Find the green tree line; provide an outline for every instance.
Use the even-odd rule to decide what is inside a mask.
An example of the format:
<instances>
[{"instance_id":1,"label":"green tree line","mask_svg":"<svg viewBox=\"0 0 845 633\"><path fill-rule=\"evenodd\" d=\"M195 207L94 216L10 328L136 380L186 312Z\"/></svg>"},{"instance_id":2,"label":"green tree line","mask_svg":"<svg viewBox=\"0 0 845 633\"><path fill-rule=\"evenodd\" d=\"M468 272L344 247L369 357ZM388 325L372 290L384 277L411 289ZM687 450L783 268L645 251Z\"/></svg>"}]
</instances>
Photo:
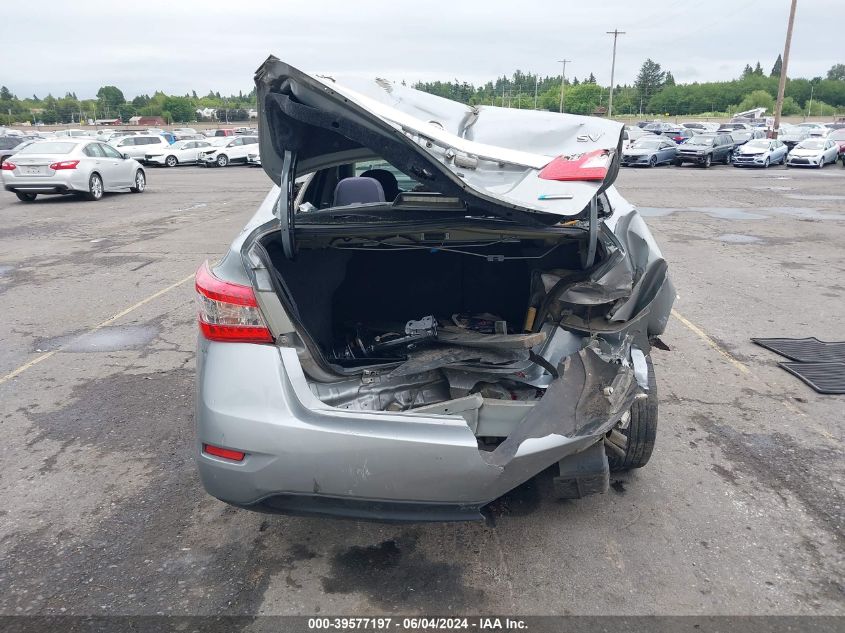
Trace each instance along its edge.
<instances>
[{"instance_id":1,"label":"green tree line","mask_svg":"<svg viewBox=\"0 0 845 633\"><path fill-rule=\"evenodd\" d=\"M78 123L87 119L120 118L125 121L134 116L161 116L173 124L198 121L197 109L209 108L217 111L218 118L233 121L246 120L248 108L255 107L255 91L226 96L213 91L201 97L195 92L183 95L168 95L158 90L152 96L144 94L128 100L117 86L102 86L94 99L78 99L75 93L67 92L64 97L18 97L5 85L0 90L0 124L28 121L48 123ZM652 59L646 59L632 84L617 85L614 89L614 115L699 115L729 113L763 106L773 111L782 64L779 56L768 73L759 62L746 65L738 77L727 81L677 84L672 74ZM557 111L561 103L561 75L540 75L517 70L509 77L504 76L477 86L461 80L420 82L413 84L415 88L464 103ZM829 116L845 111L845 64L839 63L832 66L823 77L787 79L783 113L787 115L807 114ZM567 78L564 85L564 110L578 114L601 113L607 106L609 87L597 84L594 73L585 76Z\"/></svg>"},{"instance_id":2,"label":"green tree line","mask_svg":"<svg viewBox=\"0 0 845 633\"><path fill-rule=\"evenodd\" d=\"M737 112L763 106L773 112L782 63L779 55L768 73L758 61L755 66L747 65L738 78L726 81L678 84L670 71L664 71L658 62L648 59L643 63L633 84L617 85L614 90L614 114L685 115ZM450 82L437 81L416 83L414 88L473 105L483 104L519 108L533 108L558 111L561 99L561 76L541 76L517 71L510 77L501 77L478 86L457 80ZM787 115L807 114L827 116L845 111L845 64L834 64L824 77L787 79L783 113ZM566 78L564 90L565 111L578 114L594 114L607 107L609 87L597 84L591 72L586 80Z\"/></svg>"},{"instance_id":3,"label":"green tree line","mask_svg":"<svg viewBox=\"0 0 845 633\"><path fill-rule=\"evenodd\" d=\"M122 90L115 86L104 86L99 89L95 99L79 99L74 92L67 92L64 97L57 98L50 94L40 99L36 94L31 97L18 97L5 85L0 90L0 124L11 124L17 122L41 122L46 124L63 123L68 124L84 122L88 119L119 118L126 123L132 116L160 116L170 123L187 123L199 120L196 110L209 108L216 111L220 120L240 121L248 119L248 109L255 107L255 90L245 95L242 91L237 95L223 96L218 92L210 91L206 96L198 96L196 92L183 95L168 95L160 91L155 92L152 96L144 94L127 101Z\"/></svg>"}]
</instances>

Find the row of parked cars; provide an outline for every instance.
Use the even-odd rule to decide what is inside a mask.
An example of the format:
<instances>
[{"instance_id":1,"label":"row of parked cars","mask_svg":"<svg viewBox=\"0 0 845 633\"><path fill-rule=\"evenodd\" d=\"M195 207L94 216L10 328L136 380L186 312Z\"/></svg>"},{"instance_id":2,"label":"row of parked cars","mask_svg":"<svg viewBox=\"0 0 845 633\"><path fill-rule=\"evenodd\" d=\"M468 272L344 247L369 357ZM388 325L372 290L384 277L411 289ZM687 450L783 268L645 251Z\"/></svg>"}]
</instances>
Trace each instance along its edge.
<instances>
[{"instance_id":1,"label":"row of parked cars","mask_svg":"<svg viewBox=\"0 0 845 633\"><path fill-rule=\"evenodd\" d=\"M40 195L81 195L90 200L98 200L107 192L125 192L142 193L147 187L146 165L173 167L186 164L219 167L240 163L260 164L257 131L248 128L212 130L202 134L190 128L179 128L169 131L152 128L145 130L101 130L95 133L82 130L64 130L53 133L9 133L0 135L0 179L5 189L16 194L21 201L32 202Z\"/></svg>"},{"instance_id":2,"label":"row of parked cars","mask_svg":"<svg viewBox=\"0 0 845 633\"><path fill-rule=\"evenodd\" d=\"M822 124L818 123L803 123L779 128L777 138L770 138L765 126L736 122L720 125L707 122L693 122L674 125L663 122L643 122L642 125L626 127L621 162L622 166L642 166L653 167L663 164L682 165L687 162L709 168L714 163L732 164L736 167L751 166L766 168L771 165L802 166L821 168L828 164L834 164L840 156L845 168L845 123Z\"/></svg>"},{"instance_id":3,"label":"row of parked cars","mask_svg":"<svg viewBox=\"0 0 845 633\"><path fill-rule=\"evenodd\" d=\"M225 167L231 164L260 164L257 140L257 130L246 128L216 129L200 133L191 128L177 128L171 131L154 128L143 130L120 130L106 129L95 132L75 129L63 130L53 133L34 132L30 134L19 133L0 136L0 163L31 143L45 139L56 139L95 140L109 144L122 154L141 163L156 166L175 167L179 165L196 164L204 166Z\"/></svg>"}]
</instances>

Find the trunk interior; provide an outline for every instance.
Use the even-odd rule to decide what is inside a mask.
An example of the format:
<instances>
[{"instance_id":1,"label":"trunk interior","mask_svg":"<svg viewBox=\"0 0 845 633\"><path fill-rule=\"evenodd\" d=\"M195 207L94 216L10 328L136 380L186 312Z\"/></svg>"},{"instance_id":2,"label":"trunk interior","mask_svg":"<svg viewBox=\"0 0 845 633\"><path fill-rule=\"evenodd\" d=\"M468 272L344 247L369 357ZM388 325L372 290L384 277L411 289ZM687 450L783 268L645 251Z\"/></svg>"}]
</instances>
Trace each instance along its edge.
<instances>
[{"instance_id":1,"label":"trunk interior","mask_svg":"<svg viewBox=\"0 0 845 633\"><path fill-rule=\"evenodd\" d=\"M407 250L363 247L336 247L300 250L295 261L286 260L278 240L272 239L264 245L298 309L299 319L326 359L336 363L357 331L371 333L401 332L406 322L432 315L442 324L453 323L453 315L492 315L506 322L508 334L522 332L527 310L532 300L532 279L535 271L580 269L578 242L570 239L557 245L541 240L522 240L484 245L411 248ZM403 359L402 350L393 350L388 354L373 355L357 363L369 365ZM354 367L356 362L340 359L341 366Z\"/></svg>"}]
</instances>

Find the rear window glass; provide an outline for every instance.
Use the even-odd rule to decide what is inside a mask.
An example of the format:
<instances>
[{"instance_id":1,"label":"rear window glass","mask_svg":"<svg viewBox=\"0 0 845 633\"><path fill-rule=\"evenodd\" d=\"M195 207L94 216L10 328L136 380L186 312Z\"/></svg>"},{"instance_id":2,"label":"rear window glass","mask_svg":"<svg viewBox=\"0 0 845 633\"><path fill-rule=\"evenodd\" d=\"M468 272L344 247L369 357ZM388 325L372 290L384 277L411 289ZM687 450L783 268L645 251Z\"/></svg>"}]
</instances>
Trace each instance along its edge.
<instances>
[{"instance_id":1,"label":"rear window glass","mask_svg":"<svg viewBox=\"0 0 845 633\"><path fill-rule=\"evenodd\" d=\"M11 149L15 147L22 142L18 139L10 137L6 137L4 138L0 138L0 149Z\"/></svg>"},{"instance_id":2,"label":"rear window glass","mask_svg":"<svg viewBox=\"0 0 845 633\"><path fill-rule=\"evenodd\" d=\"M418 184L415 180L394 167L389 163L383 160L375 160L363 161L355 163L354 168L354 175L359 176L368 171L376 169L380 170L384 170L392 174L395 178L400 191L413 191Z\"/></svg>"},{"instance_id":3,"label":"rear window glass","mask_svg":"<svg viewBox=\"0 0 845 633\"><path fill-rule=\"evenodd\" d=\"M77 144L73 142L43 142L41 143L34 143L20 150L18 154L69 154Z\"/></svg>"}]
</instances>

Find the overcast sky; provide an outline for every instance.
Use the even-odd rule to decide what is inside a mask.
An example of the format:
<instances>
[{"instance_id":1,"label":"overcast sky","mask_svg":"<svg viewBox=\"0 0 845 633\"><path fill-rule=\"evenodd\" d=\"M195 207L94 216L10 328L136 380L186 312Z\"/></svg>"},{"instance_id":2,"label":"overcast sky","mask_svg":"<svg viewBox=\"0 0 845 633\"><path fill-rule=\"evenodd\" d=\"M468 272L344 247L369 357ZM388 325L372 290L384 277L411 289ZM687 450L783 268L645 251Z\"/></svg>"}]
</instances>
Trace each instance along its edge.
<instances>
[{"instance_id":1,"label":"overcast sky","mask_svg":"<svg viewBox=\"0 0 845 633\"><path fill-rule=\"evenodd\" d=\"M673 73L678 83L736 78L746 64L760 60L767 74L783 45L790 0L416 0L329 1L319 0L142 0L135 2L89 0L37 3L3 0L0 9L0 82L20 96L75 93L81 98L93 97L100 85L117 84L128 98L160 89L173 94L250 91L254 71L270 53L304 70L384 77L395 80L459 79L477 83L520 69L545 74L559 74L558 59L571 59L566 76L583 78L593 72L601 84L610 82L612 37L604 32L618 28L628 33L619 37L616 83L632 83L642 61L649 56ZM789 76L822 76L832 64L845 61L840 34L844 0L799 0Z\"/></svg>"}]
</instances>

